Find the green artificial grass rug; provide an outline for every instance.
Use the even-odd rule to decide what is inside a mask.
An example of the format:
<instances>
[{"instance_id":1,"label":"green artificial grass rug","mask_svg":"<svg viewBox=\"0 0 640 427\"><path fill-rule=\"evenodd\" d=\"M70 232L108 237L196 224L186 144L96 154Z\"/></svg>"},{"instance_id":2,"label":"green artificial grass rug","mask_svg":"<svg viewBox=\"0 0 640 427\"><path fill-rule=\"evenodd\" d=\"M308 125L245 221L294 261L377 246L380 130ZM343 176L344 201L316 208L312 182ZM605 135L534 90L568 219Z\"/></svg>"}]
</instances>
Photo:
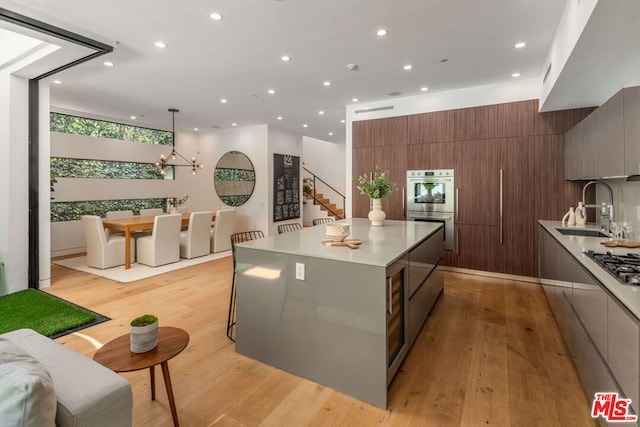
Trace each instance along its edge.
<instances>
[{"instance_id":1,"label":"green artificial grass rug","mask_svg":"<svg viewBox=\"0 0 640 427\"><path fill-rule=\"evenodd\" d=\"M55 338L109 319L96 313L35 289L28 289L0 297L0 333L3 333L23 328L30 328L43 335Z\"/></svg>"}]
</instances>

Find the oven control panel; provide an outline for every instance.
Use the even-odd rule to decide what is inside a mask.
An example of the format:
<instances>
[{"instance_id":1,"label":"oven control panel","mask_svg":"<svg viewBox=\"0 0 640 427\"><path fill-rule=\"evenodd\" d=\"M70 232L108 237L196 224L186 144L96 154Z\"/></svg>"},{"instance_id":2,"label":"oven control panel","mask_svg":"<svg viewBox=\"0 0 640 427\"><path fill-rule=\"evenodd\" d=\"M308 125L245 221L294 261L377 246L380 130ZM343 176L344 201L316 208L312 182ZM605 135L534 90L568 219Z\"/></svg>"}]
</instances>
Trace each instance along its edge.
<instances>
[{"instance_id":1,"label":"oven control panel","mask_svg":"<svg viewBox=\"0 0 640 427\"><path fill-rule=\"evenodd\" d=\"M433 177L453 177L454 173L453 169L442 169L438 170L407 170L407 178Z\"/></svg>"}]
</instances>

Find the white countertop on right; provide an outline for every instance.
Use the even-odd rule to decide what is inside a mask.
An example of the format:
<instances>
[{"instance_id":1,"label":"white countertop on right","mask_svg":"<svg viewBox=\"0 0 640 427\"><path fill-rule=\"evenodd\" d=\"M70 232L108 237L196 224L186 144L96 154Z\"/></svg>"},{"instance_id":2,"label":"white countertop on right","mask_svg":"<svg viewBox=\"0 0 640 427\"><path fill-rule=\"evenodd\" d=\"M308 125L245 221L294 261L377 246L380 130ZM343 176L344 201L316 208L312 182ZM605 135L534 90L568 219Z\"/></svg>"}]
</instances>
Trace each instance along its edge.
<instances>
[{"instance_id":1,"label":"white countertop on right","mask_svg":"<svg viewBox=\"0 0 640 427\"><path fill-rule=\"evenodd\" d=\"M620 282L610 273L586 255L588 250L601 253L609 251L613 254L621 254L633 253L640 254L640 249L635 249L620 247L612 248L608 248L600 243L608 238L567 235L561 234L556 228L584 228L598 230L597 224L588 224L584 226L564 227L560 221L554 221L540 220L539 224L547 230L556 241L557 241L580 263L613 295L630 311L640 320L640 286L624 284Z\"/></svg>"}]
</instances>

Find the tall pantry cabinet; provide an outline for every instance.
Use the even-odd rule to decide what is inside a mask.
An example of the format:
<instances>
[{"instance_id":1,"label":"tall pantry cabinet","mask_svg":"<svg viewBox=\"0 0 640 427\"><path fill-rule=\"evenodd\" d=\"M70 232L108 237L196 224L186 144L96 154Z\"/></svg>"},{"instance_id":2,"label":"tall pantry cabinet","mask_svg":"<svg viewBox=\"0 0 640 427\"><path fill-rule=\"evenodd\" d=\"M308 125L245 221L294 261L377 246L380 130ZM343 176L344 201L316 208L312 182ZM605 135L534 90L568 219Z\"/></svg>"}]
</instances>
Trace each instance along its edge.
<instances>
[{"instance_id":1,"label":"tall pantry cabinet","mask_svg":"<svg viewBox=\"0 0 640 427\"><path fill-rule=\"evenodd\" d=\"M539 113L537 100L525 101L357 122L353 122L353 174L360 175L377 166L391 171L391 178L401 189L406 186L406 169L454 169L457 197L455 221L455 249L446 253L445 264L457 267L535 277L537 262L536 223L537 219L560 219L569 206L575 206L581 195L582 183L565 181L563 153L564 133L591 112L591 108L544 113ZM389 219L405 219L405 193L397 192L394 198L385 197L383 207ZM358 198L355 190L353 204L353 217L367 217L369 202Z\"/></svg>"}]
</instances>

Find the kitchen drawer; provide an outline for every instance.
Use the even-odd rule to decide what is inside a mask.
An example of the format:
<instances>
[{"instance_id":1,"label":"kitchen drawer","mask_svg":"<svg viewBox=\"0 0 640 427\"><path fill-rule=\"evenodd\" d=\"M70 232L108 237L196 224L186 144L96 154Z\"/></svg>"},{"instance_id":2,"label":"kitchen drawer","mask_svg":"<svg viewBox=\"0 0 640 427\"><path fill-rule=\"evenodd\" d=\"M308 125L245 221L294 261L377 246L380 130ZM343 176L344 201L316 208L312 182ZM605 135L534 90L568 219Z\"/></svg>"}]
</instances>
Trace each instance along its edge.
<instances>
[{"instance_id":1,"label":"kitchen drawer","mask_svg":"<svg viewBox=\"0 0 640 427\"><path fill-rule=\"evenodd\" d=\"M605 391L618 391L608 369L607 365L594 345L586 331L582 326L574 313L572 313L573 333L573 337L572 354L575 365L580 374L581 378L589 399L593 399L595 393Z\"/></svg>"},{"instance_id":2,"label":"kitchen drawer","mask_svg":"<svg viewBox=\"0 0 640 427\"><path fill-rule=\"evenodd\" d=\"M409 342L413 343L424 323L427 317L443 289L444 275L443 271L438 268L436 268L409 301Z\"/></svg>"},{"instance_id":3,"label":"kitchen drawer","mask_svg":"<svg viewBox=\"0 0 640 427\"><path fill-rule=\"evenodd\" d=\"M608 295L596 280L587 273L579 266L577 262L574 262L574 270L575 280L573 284L572 299L572 304L578 316L584 327L605 360L607 360L607 305Z\"/></svg>"},{"instance_id":4,"label":"kitchen drawer","mask_svg":"<svg viewBox=\"0 0 640 427\"><path fill-rule=\"evenodd\" d=\"M410 251L409 256L409 297L411 298L435 267L439 264L443 257L443 248L441 243L443 240L443 228L439 230Z\"/></svg>"},{"instance_id":5,"label":"kitchen drawer","mask_svg":"<svg viewBox=\"0 0 640 427\"><path fill-rule=\"evenodd\" d=\"M608 363L611 370L626 397L632 399L632 405L637 412L640 402L640 329L632 314L618 304L613 298L609 296L607 305L608 317Z\"/></svg>"}]
</instances>

